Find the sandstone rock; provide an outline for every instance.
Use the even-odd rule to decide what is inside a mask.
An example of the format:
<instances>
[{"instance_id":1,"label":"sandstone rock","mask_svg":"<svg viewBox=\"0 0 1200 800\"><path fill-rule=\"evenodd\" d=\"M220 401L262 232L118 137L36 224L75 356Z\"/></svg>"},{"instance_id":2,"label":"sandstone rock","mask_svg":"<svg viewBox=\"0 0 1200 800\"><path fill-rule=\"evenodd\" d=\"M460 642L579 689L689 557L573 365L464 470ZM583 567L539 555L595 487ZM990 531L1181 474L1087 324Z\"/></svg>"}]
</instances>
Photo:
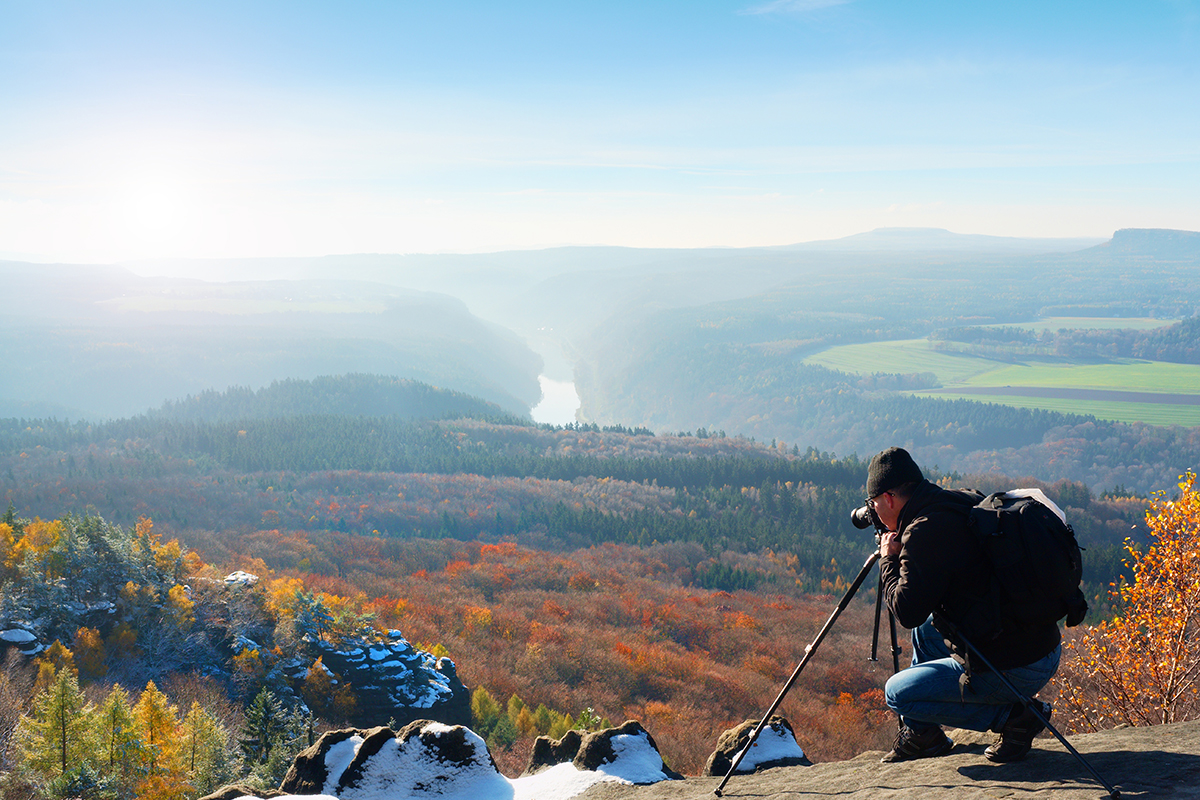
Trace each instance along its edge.
<instances>
[{"instance_id":1,"label":"sandstone rock","mask_svg":"<svg viewBox=\"0 0 1200 800\"><path fill-rule=\"evenodd\" d=\"M739 764L737 774L748 773L779 766L807 766L811 764L796 741L793 728L785 718L773 715L750 751ZM702 775L725 777L738 753L746 748L758 720L748 720L722 733L718 740L715 752L709 757Z\"/></svg>"},{"instance_id":2,"label":"sandstone rock","mask_svg":"<svg viewBox=\"0 0 1200 800\"><path fill-rule=\"evenodd\" d=\"M562 763L573 762L579 750L582 740L582 733L577 730L570 730L565 733L561 739L553 740L546 736L540 736L535 739L529 762L523 775L532 775L544 769Z\"/></svg>"},{"instance_id":3,"label":"sandstone rock","mask_svg":"<svg viewBox=\"0 0 1200 800\"><path fill-rule=\"evenodd\" d=\"M199 800L235 800L240 797L257 797L266 800L281 796L285 793L277 789L257 789L244 784L234 784L223 787Z\"/></svg>"},{"instance_id":4,"label":"sandstone rock","mask_svg":"<svg viewBox=\"0 0 1200 800\"><path fill-rule=\"evenodd\" d=\"M319 741L306 751L305 768L294 763L282 790L291 793L317 793L333 795L344 800L372 800L381 796L409 797L439 795L442 789L452 790L457 786L468 785L482 797L511 795L511 785L499 772L484 742L477 734L462 726L449 726L429 720L417 720L396 733L384 727L369 731L339 731L322 745ZM319 758L324 768L314 766Z\"/></svg>"},{"instance_id":5,"label":"sandstone rock","mask_svg":"<svg viewBox=\"0 0 1200 800\"><path fill-rule=\"evenodd\" d=\"M647 750L652 750L657 757L665 778L673 780L681 779L682 775L672 770L662 763L657 746L653 739L638 721L627 721L619 727L584 734L573 762L577 769L586 770L612 772L619 774L620 770L608 769L609 765L617 764L622 757L633 758L644 758Z\"/></svg>"},{"instance_id":6,"label":"sandstone rock","mask_svg":"<svg viewBox=\"0 0 1200 800\"><path fill-rule=\"evenodd\" d=\"M369 740L372 744L366 749L376 753L382 746L383 740L394 738L394 733L387 727L378 727L371 730L345 729L325 732L314 744L297 755L281 783L280 789L286 794L330 794L349 765ZM331 765L335 774L330 775Z\"/></svg>"}]
</instances>

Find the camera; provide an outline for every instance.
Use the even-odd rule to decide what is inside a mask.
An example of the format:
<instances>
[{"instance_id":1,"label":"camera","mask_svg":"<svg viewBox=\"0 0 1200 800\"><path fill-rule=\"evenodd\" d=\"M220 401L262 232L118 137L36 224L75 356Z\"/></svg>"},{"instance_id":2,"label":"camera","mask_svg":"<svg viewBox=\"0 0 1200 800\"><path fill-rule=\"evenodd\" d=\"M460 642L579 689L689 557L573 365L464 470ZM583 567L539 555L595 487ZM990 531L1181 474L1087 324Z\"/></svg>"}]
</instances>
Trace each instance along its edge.
<instances>
[{"instance_id":1,"label":"camera","mask_svg":"<svg viewBox=\"0 0 1200 800\"><path fill-rule=\"evenodd\" d=\"M863 506L853 509L850 514L852 524L857 528L861 530L871 526L881 529L884 527L872 507L864 503Z\"/></svg>"}]
</instances>

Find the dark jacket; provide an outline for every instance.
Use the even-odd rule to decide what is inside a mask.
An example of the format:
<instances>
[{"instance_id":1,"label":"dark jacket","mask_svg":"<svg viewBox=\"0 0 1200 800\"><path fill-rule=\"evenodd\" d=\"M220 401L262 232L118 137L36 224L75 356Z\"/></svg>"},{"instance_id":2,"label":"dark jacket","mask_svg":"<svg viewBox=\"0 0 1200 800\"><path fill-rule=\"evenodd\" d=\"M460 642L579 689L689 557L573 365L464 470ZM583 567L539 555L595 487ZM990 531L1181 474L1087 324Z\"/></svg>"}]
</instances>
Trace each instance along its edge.
<instances>
[{"instance_id":1,"label":"dark jacket","mask_svg":"<svg viewBox=\"0 0 1200 800\"><path fill-rule=\"evenodd\" d=\"M919 484L901 511L898 528L902 547L899 555L881 558L880 565L885 602L897 621L906 628L917 628L933 613L935 626L950 642L955 654L966 656L965 645L950 634L949 626L939 624L949 619L997 669L1003 670L1031 663L1050 653L1060 642L1059 626L1052 622L1024 628L1009 626L998 631L977 622L991 577L991 570L979 545L967 530L967 513L983 497L977 493L945 490L926 480ZM971 670L983 672L986 668L972 658Z\"/></svg>"}]
</instances>

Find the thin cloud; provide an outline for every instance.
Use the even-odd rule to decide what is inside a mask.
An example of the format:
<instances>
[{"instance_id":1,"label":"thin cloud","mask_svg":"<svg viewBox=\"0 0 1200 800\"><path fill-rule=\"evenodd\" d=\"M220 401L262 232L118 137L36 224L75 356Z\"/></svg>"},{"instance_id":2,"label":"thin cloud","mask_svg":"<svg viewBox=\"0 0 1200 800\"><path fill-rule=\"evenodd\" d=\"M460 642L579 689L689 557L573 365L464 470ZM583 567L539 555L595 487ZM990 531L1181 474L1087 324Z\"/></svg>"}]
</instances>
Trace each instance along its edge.
<instances>
[{"instance_id":1,"label":"thin cloud","mask_svg":"<svg viewBox=\"0 0 1200 800\"><path fill-rule=\"evenodd\" d=\"M773 0L769 2L748 8L739 13L748 15L779 14L800 14L849 3L854 0Z\"/></svg>"}]
</instances>

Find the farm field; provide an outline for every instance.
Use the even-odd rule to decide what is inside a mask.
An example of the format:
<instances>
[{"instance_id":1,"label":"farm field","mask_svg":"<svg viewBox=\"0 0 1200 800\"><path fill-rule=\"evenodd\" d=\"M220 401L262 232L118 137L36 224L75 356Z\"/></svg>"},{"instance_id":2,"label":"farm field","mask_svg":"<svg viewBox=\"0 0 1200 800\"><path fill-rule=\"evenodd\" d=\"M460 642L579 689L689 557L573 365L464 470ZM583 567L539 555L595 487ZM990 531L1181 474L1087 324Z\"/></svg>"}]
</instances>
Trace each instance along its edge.
<instances>
[{"instance_id":1,"label":"farm field","mask_svg":"<svg viewBox=\"0 0 1200 800\"><path fill-rule=\"evenodd\" d=\"M916 339L835 347L808 357L804 361L851 373L895 372L900 373L934 373L943 387L915 393L952 399L960 398L1069 413L1092 414L1099 418L1128 422L1144 422L1157 425L1200 426L1200 366L1129 359L1101 363L1029 358L1017 363L1001 362L975 356L934 351L927 339Z\"/></svg>"}]
</instances>

